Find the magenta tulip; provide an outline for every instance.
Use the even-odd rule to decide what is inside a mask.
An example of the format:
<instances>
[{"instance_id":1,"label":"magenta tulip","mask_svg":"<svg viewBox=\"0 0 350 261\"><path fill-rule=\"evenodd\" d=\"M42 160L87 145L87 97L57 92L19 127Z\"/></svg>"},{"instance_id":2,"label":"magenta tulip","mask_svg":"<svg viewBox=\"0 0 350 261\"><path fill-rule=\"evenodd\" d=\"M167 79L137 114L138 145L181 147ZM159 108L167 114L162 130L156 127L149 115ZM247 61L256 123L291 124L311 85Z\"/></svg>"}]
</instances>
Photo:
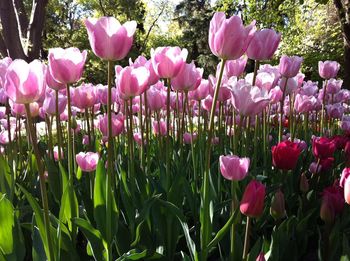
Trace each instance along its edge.
<instances>
[{"instance_id":1,"label":"magenta tulip","mask_svg":"<svg viewBox=\"0 0 350 261\"><path fill-rule=\"evenodd\" d=\"M13 61L9 66L7 70L5 84L4 88L8 96L13 102L21 104L28 104L39 100L44 93L46 88L45 77L45 67L39 60L35 60L28 64L26 61L18 59Z\"/></svg>"},{"instance_id":2,"label":"magenta tulip","mask_svg":"<svg viewBox=\"0 0 350 261\"><path fill-rule=\"evenodd\" d=\"M76 155L76 161L81 170L85 172L90 172L95 171L99 160L99 154L97 153L89 152L83 153L85 152L81 152Z\"/></svg>"},{"instance_id":3,"label":"magenta tulip","mask_svg":"<svg viewBox=\"0 0 350 261\"><path fill-rule=\"evenodd\" d=\"M82 53L78 48L71 47L66 49L58 48L54 48L49 50L48 61L49 59L49 67L50 73L55 80L60 83L65 84L71 84L76 82L80 79L82 75L85 62L86 60L87 52L85 49Z\"/></svg>"},{"instance_id":4,"label":"magenta tulip","mask_svg":"<svg viewBox=\"0 0 350 261\"><path fill-rule=\"evenodd\" d=\"M117 60L121 60L126 57L131 48L133 41L133 36L136 30L137 25L135 21L129 21L121 25L118 20L113 17L102 17L98 19L94 18L90 18L85 20L85 25L87 29L90 44L94 54L104 60L113 61Z\"/></svg>"},{"instance_id":5,"label":"magenta tulip","mask_svg":"<svg viewBox=\"0 0 350 261\"><path fill-rule=\"evenodd\" d=\"M273 56L278 47L279 44L281 39L281 35L280 33L276 33L274 30L270 29L264 29L256 31L251 41L247 50L247 55L250 59L257 60L270 60Z\"/></svg>"},{"instance_id":6,"label":"magenta tulip","mask_svg":"<svg viewBox=\"0 0 350 261\"><path fill-rule=\"evenodd\" d=\"M240 209L241 213L247 216L252 217L259 217L262 213L264 209L265 190L265 186L263 184L258 181L254 180L252 180L247 186L245 189L240 205Z\"/></svg>"},{"instance_id":7,"label":"magenta tulip","mask_svg":"<svg viewBox=\"0 0 350 261\"><path fill-rule=\"evenodd\" d=\"M253 37L256 30L254 20L248 27L244 27L242 20L239 16L233 16L227 19L225 13L221 12L214 13L214 15L210 23L209 32L209 45L211 50L213 54L220 58L227 60L235 60L239 58L244 54L248 47Z\"/></svg>"},{"instance_id":8,"label":"magenta tulip","mask_svg":"<svg viewBox=\"0 0 350 261\"><path fill-rule=\"evenodd\" d=\"M226 156L220 156L219 159L220 165L220 169L221 173L226 179L231 180L239 181L243 179L247 176L250 163L250 159L248 158L239 158L238 156L232 155L228 155Z\"/></svg>"}]
</instances>

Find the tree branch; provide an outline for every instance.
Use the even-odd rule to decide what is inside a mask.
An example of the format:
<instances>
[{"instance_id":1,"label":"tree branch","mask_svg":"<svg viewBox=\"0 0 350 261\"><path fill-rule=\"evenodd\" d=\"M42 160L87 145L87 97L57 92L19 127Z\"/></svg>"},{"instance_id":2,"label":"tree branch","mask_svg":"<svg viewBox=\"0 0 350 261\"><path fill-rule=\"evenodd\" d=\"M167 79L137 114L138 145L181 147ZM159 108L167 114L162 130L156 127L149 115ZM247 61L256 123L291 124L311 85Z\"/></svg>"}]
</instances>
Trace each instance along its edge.
<instances>
[{"instance_id":1,"label":"tree branch","mask_svg":"<svg viewBox=\"0 0 350 261\"><path fill-rule=\"evenodd\" d=\"M15 12L20 29L21 33L21 37L24 38L26 37L27 30L29 21L28 22L28 17L26 13L25 7L23 1L24 0L13 0L13 3L15 8Z\"/></svg>"},{"instance_id":2,"label":"tree branch","mask_svg":"<svg viewBox=\"0 0 350 261\"><path fill-rule=\"evenodd\" d=\"M102 12L105 17L107 14L105 9L102 3L102 0L99 0L99 4Z\"/></svg>"},{"instance_id":3,"label":"tree branch","mask_svg":"<svg viewBox=\"0 0 350 261\"><path fill-rule=\"evenodd\" d=\"M0 53L2 56L3 57L9 56L8 55L6 45L3 38L2 34L0 32Z\"/></svg>"}]
</instances>

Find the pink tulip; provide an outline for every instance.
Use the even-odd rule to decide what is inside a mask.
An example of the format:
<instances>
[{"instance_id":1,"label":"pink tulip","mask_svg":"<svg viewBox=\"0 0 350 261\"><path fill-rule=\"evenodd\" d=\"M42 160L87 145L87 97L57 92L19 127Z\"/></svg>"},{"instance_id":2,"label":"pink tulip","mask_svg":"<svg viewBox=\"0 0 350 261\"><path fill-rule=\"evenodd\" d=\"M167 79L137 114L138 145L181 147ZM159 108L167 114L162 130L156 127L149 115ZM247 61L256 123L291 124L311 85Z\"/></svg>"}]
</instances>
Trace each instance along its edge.
<instances>
[{"instance_id":1,"label":"pink tulip","mask_svg":"<svg viewBox=\"0 0 350 261\"><path fill-rule=\"evenodd\" d=\"M80 109L84 109L88 108L93 107L97 100L96 88L91 84L83 84L76 88L72 88L73 92L72 93L72 104Z\"/></svg>"},{"instance_id":2,"label":"pink tulip","mask_svg":"<svg viewBox=\"0 0 350 261\"><path fill-rule=\"evenodd\" d=\"M230 86L234 85L236 82L236 77L233 77L228 80L222 82L222 84L219 89L218 97L218 101L221 102L223 102L231 98L231 88ZM211 75L209 76L209 80L211 87L209 90L212 97L213 96L214 96L215 89L217 86L217 78Z\"/></svg>"},{"instance_id":3,"label":"pink tulip","mask_svg":"<svg viewBox=\"0 0 350 261\"><path fill-rule=\"evenodd\" d=\"M200 84L197 89L194 90L189 92L189 98L193 100L199 101L205 99L209 94L210 88L210 84L208 80L202 79Z\"/></svg>"},{"instance_id":4,"label":"pink tulip","mask_svg":"<svg viewBox=\"0 0 350 261\"><path fill-rule=\"evenodd\" d=\"M268 93L264 90L259 89L257 86L253 86L241 79L232 89L232 105L238 112L244 116L254 116L259 113L268 105L269 101Z\"/></svg>"},{"instance_id":5,"label":"pink tulip","mask_svg":"<svg viewBox=\"0 0 350 261\"><path fill-rule=\"evenodd\" d=\"M248 58L246 55L244 55L239 58L235 60L232 60L226 61L223 74L224 77L229 78L234 76L238 77L242 74L244 73ZM216 77L219 77L218 73L220 72L221 64L220 62L217 67L217 73Z\"/></svg>"},{"instance_id":6,"label":"pink tulip","mask_svg":"<svg viewBox=\"0 0 350 261\"><path fill-rule=\"evenodd\" d=\"M276 33L274 30L270 29L264 29L256 31L251 41L247 50L247 55L250 59L255 60L270 60L274 54L277 49L281 39L281 35L280 33Z\"/></svg>"},{"instance_id":7,"label":"pink tulip","mask_svg":"<svg viewBox=\"0 0 350 261\"><path fill-rule=\"evenodd\" d=\"M108 87L109 86L100 84L96 86L96 93L98 102L101 103L105 105L107 105L108 91ZM111 91L112 93L112 103L117 102L117 89L113 87Z\"/></svg>"},{"instance_id":8,"label":"pink tulip","mask_svg":"<svg viewBox=\"0 0 350 261\"><path fill-rule=\"evenodd\" d=\"M188 64L186 62L180 71L175 77L171 79L171 83L172 87L175 91L192 91L196 89L200 84L202 79L203 69L197 68L196 67L193 61L192 63Z\"/></svg>"},{"instance_id":9,"label":"pink tulip","mask_svg":"<svg viewBox=\"0 0 350 261\"><path fill-rule=\"evenodd\" d=\"M227 60L235 60L239 58L244 54L248 47L253 37L256 30L255 25L255 21L245 28L240 17L238 16L233 16L227 19L225 13L221 12L214 13L214 15L210 23L209 32L209 45L211 50L213 54L220 58Z\"/></svg>"},{"instance_id":10,"label":"pink tulip","mask_svg":"<svg viewBox=\"0 0 350 261\"><path fill-rule=\"evenodd\" d=\"M296 56L291 56L291 57L284 55L283 54L280 60L279 69L280 74L286 78L291 78L297 75L300 69L303 58Z\"/></svg>"},{"instance_id":11,"label":"pink tulip","mask_svg":"<svg viewBox=\"0 0 350 261\"><path fill-rule=\"evenodd\" d=\"M39 60L35 60L28 64L26 61L18 59L13 61L9 66L7 70L6 77L4 88L8 97L15 103L24 104L28 104L39 100L44 93L46 88L45 79L45 67Z\"/></svg>"},{"instance_id":12,"label":"pink tulip","mask_svg":"<svg viewBox=\"0 0 350 261\"><path fill-rule=\"evenodd\" d=\"M343 80L337 80L332 78L327 81L327 86L326 90L327 94L334 94L338 93L341 89L343 82Z\"/></svg>"},{"instance_id":13,"label":"pink tulip","mask_svg":"<svg viewBox=\"0 0 350 261\"><path fill-rule=\"evenodd\" d=\"M46 73L46 83L48 87L54 90L60 91L58 90L64 90L66 87L66 85L55 80L52 76L50 72L49 68L47 68Z\"/></svg>"},{"instance_id":14,"label":"pink tulip","mask_svg":"<svg viewBox=\"0 0 350 261\"><path fill-rule=\"evenodd\" d=\"M135 133L134 132L133 137L136 143L140 146L142 145L142 138L141 133Z\"/></svg>"},{"instance_id":15,"label":"pink tulip","mask_svg":"<svg viewBox=\"0 0 350 261\"><path fill-rule=\"evenodd\" d=\"M348 178L349 178L350 174L350 168L348 167L347 167L343 169L341 176L339 185L341 186L339 187L345 188L345 183Z\"/></svg>"},{"instance_id":16,"label":"pink tulip","mask_svg":"<svg viewBox=\"0 0 350 261\"><path fill-rule=\"evenodd\" d=\"M47 92L43 104L43 109L45 112L46 113L50 115L55 115L56 113L56 93L52 92ZM62 95L63 94L58 93L58 112L59 114L63 113L65 109L67 104L67 100L66 96Z\"/></svg>"},{"instance_id":17,"label":"pink tulip","mask_svg":"<svg viewBox=\"0 0 350 261\"><path fill-rule=\"evenodd\" d=\"M269 93L269 97L270 101L271 104L275 104L281 100L283 95L283 93L279 86L275 86L277 87L272 88Z\"/></svg>"},{"instance_id":18,"label":"pink tulip","mask_svg":"<svg viewBox=\"0 0 350 261\"><path fill-rule=\"evenodd\" d=\"M147 68L149 70L150 76L149 74L148 85L150 86L155 84L159 81L159 77L158 76L154 70L151 60L147 60L145 57L141 56L139 56L133 63L130 58L129 61L129 65L135 68L142 67L142 66Z\"/></svg>"},{"instance_id":19,"label":"pink tulip","mask_svg":"<svg viewBox=\"0 0 350 261\"><path fill-rule=\"evenodd\" d=\"M252 179L245 189L240 205L240 209L241 213L247 216L252 217L259 217L262 213L264 209L265 190L265 186L261 183L259 181L253 180Z\"/></svg>"},{"instance_id":20,"label":"pink tulip","mask_svg":"<svg viewBox=\"0 0 350 261\"><path fill-rule=\"evenodd\" d=\"M53 150L54 158L55 161L58 161L59 156L58 151L58 146L54 146ZM61 152L61 158L65 157L64 156L62 149Z\"/></svg>"},{"instance_id":21,"label":"pink tulip","mask_svg":"<svg viewBox=\"0 0 350 261\"><path fill-rule=\"evenodd\" d=\"M7 69L12 62L12 59L10 57L6 57L0 60L0 88L3 88L5 83L6 77L5 78L7 70Z\"/></svg>"},{"instance_id":22,"label":"pink tulip","mask_svg":"<svg viewBox=\"0 0 350 261\"><path fill-rule=\"evenodd\" d=\"M310 112L312 109L313 111L314 106L316 103L316 98L312 96L309 96L298 94L295 97L294 106L294 110L298 113L303 113Z\"/></svg>"},{"instance_id":23,"label":"pink tulip","mask_svg":"<svg viewBox=\"0 0 350 261\"><path fill-rule=\"evenodd\" d=\"M166 103L166 93L164 90L160 90L155 87L156 86L151 86L151 88L144 94L147 95L147 100L149 109L153 111L158 111L164 107Z\"/></svg>"},{"instance_id":24,"label":"pink tulip","mask_svg":"<svg viewBox=\"0 0 350 261\"><path fill-rule=\"evenodd\" d=\"M188 53L187 49L182 49L182 50L178 47L159 47L154 50L152 47L151 52L151 59L154 71L159 77L164 79L166 78L170 79L175 77L181 70L185 63Z\"/></svg>"},{"instance_id":25,"label":"pink tulip","mask_svg":"<svg viewBox=\"0 0 350 261\"><path fill-rule=\"evenodd\" d=\"M160 122L156 121L153 121L152 125L153 131L153 133L157 136L159 136L159 134L162 136L166 136L167 134L167 129L166 122L162 120L158 121Z\"/></svg>"},{"instance_id":26,"label":"pink tulip","mask_svg":"<svg viewBox=\"0 0 350 261\"><path fill-rule=\"evenodd\" d=\"M284 77L279 81L279 85L282 91L285 87L284 93L285 91L285 95L288 95L296 92L298 88L298 84L295 78L284 78ZM287 85L286 83L287 80Z\"/></svg>"},{"instance_id":27,"label":"pink tulip","mask_svg":"<svg viewBox=\"0 0 350 261\"><path fill-rule=\"evenodd\" d=\"M325 62L319 61L318 65L319 71L319 75L324 79L336 78L338 72L340 68L340 64L338 62L334 61L323 61Z\"/></svg>"},{"instance_id":28,"label":"pink tulip","mask_svg":"<svg viewBox=\"0 0 350 261\"><path fill-rule=\"evenodd\" d=\"M118 92L119 95L121 99L127 100L133 97L141 95L146 89L148 85L149 71L144 67L133 68L133 67L128 66L123 69L120 72L116 79L116 84Z\"/></svg>"},{"instance_id":29,"label":"pink tulip","mask_svg":"<svg viewBox=\"0 0 350 261\"><path fill-rule=\"evenodd\" d=\"M49 59L49 67L50 73L55 80L60 83L65 84L71 84L76 82L80 79L82 75L85 62L86 60L87 52L85 49L82 53L78 48L71 47L66 49L58 48L53 48L49 50L48 61Z\"/></svg>"},{"instance_id":30,"label":"pink tulip","mask_svg":"<svg viewBox=\"0 0 350 261\"><path fill-rule=\"evenodd\" d=\"M185 144L190 144L197 139L197 134L195 133L194 132L191 136L191 133L185 132L183 135L183 140Z\"/></svg>"},{"instance_id":31,"label":"pink tulip","mask_svg":"<svg viewBox=\"0 0 350 261\"><path fill-rule=\"evenodd\" d=\"M136 30L137 25L135 21L129 21L121 25L118 20L113 17L102 17L98 19L94 18L87 19L84 21L87 29L90 44L94 54L104 60L113 61L117 60L121 60L126 57L131 48L133 41L133 36Z\"/></svg>"},{"instance_id":32,"label":"pink tulip","mask_svg":"<svg viewBox=\"0 0 350 261\"><path fill-rule=\"evenodd\" d=\"M116 114L112 113L112 137L118 136L120 134L124 131L124 116L121 114ZM108 119L107 114L103 114L105 115L99 117L98 122L98 127L101 132L103 136L107 137L108 135L108 127L107 129L108 123Z\"/></svg>"},{"instance_id":33,"label":"pink tulip","mask_svg":"<svg viewBox=\"0 0 350 261\"><path fill-rule=\"evenodd\" d=\"M243 179L247 176L250 162L250 158L239 158L238 156L232 155L228 155L226 156L221 156L219 157L220 167L221 173L226 179L231 180L239 181Z\"/></svg>"},{"instance_id":34,"label":"pink tulip","mask_svg":"<svg viewBox=\"0 0 350 261\"><path fill-rule=\"evenodd\" d=\"M343 113L344 115L345 110L344 106L340 103L335 103L337 104L326 105L326 109L327 115L331 118L338 119L342 118Z\"/></svg>"},{"instance_id":35,"label":"pink tulip","mask_svg":"<svg viewBox=\"0 0 350 261\"><path fill-rule=\"evenodd\" d=\"M257 256L256 261L266 261L265 257L263 252L262 252Z\"/></svg>"},{"instance_id":36,"label":"pink tulip","mask_svg":"<svg viewBox=\"0 0 350 261\"><path fill-rule=\"evenodd\" d=\"M85 152L81 152L76 155L76 161L81 170L85 172L90 172L95 171L99 160L99 154L97 153L89 152L83 153Z\"/></svg>"},{"instance_id":37,"label":"pink tulip","mask_svg":"<svg viewBox=\"0 0 350 261\"><path fill-rule=\"evenodd\" d=\"M318 91L318 84L317 82L307 81L308 82L304 82L303 87L299 89L299 93L303 95L312 96L316 95L316 94Z\"/></svg>"}]
</instances>

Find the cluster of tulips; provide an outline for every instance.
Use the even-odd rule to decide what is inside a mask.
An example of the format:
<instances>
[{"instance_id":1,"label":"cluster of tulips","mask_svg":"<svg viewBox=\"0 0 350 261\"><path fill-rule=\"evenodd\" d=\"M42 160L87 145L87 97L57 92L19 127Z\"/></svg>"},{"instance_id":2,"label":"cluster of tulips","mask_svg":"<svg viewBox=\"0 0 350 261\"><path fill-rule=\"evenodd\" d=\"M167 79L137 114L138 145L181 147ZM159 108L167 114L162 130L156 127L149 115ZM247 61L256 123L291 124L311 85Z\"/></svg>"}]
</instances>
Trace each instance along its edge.
<instances>
[{"instance_id":1,"label":"cluster of tulips","mask_svg":"<svg viewBox=\"0 0 350 261\"><path fill-rule=\"evenodd\" d=\"M0 223L0 259L19 260L29 256L35 260L87 260L89 256L97 260L181 259L186 260L313 260L317 255L324 260L335 260L349 252L348 238L349 212L344 202L350 204L350 121L349 111L350 91L342 89L343 81L336 79L340 65L333 61L319 62L319 74L323 83L306 81L301 71L302 57L282 55L278 66L268 65L279 45L282 36L271 29L256 30L255 21L246 27L238 16L227 18L224 13L215 13L209 27L209 45L213 54L221 59L215 74L203 80L203 70L186 61L188 50L177 47L160 47L152 49L149 60L141 56L124 67L114 64L126 57L132 45L136 26L134 21L121 24L113 17L84 20L93 53L105 61L107 69L107 84L78 83L83 74L87 53L76 48L54 48L49 50L48 63L37 60L28 63L24 60L5 58L0 61L0 101L4 106L0 108L1 122ZM247 58L255 61L254 73L246 73Z\"/></svg>"}]
</instances>

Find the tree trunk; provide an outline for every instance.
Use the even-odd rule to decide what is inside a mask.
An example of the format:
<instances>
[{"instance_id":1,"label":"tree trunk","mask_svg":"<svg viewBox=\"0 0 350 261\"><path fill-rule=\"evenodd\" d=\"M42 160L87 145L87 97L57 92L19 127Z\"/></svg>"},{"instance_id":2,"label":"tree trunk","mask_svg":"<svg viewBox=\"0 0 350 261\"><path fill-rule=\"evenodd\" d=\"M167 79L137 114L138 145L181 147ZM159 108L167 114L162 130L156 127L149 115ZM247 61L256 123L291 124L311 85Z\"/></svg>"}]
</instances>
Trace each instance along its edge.
<instances>
[{"instance_id":1,"label":"tree trunk","mask_svg":"<svg viewBox=\"0 0 350 261\"><path fill-rule=\"evenodd\" d=\"M341 24L342 32L344 43L344 83L350 83L350 1L348 0L333 0L335 6L337 10L339 20ZM345 87L349 89L350 87L346 84L345 85Z\"/></svg>"},{"instance_id":2,"label":"tree trunk","mask_svg":"<svg viewBox=\"0 0 350 261\"><path fill-rule=\"evenodd\" d=\"M40 57L40 52L42 45L42 34L44 26L45 16L45 10L48 0L32 0L32 8L30 16L30 21L28 21L28 17L25 10L23 0L0 0L0 16L2 27L2 37L0 37L0 52L2 56L9 56L14 59L23 59L30 61Z\"/></svg>"}]
</instances>

